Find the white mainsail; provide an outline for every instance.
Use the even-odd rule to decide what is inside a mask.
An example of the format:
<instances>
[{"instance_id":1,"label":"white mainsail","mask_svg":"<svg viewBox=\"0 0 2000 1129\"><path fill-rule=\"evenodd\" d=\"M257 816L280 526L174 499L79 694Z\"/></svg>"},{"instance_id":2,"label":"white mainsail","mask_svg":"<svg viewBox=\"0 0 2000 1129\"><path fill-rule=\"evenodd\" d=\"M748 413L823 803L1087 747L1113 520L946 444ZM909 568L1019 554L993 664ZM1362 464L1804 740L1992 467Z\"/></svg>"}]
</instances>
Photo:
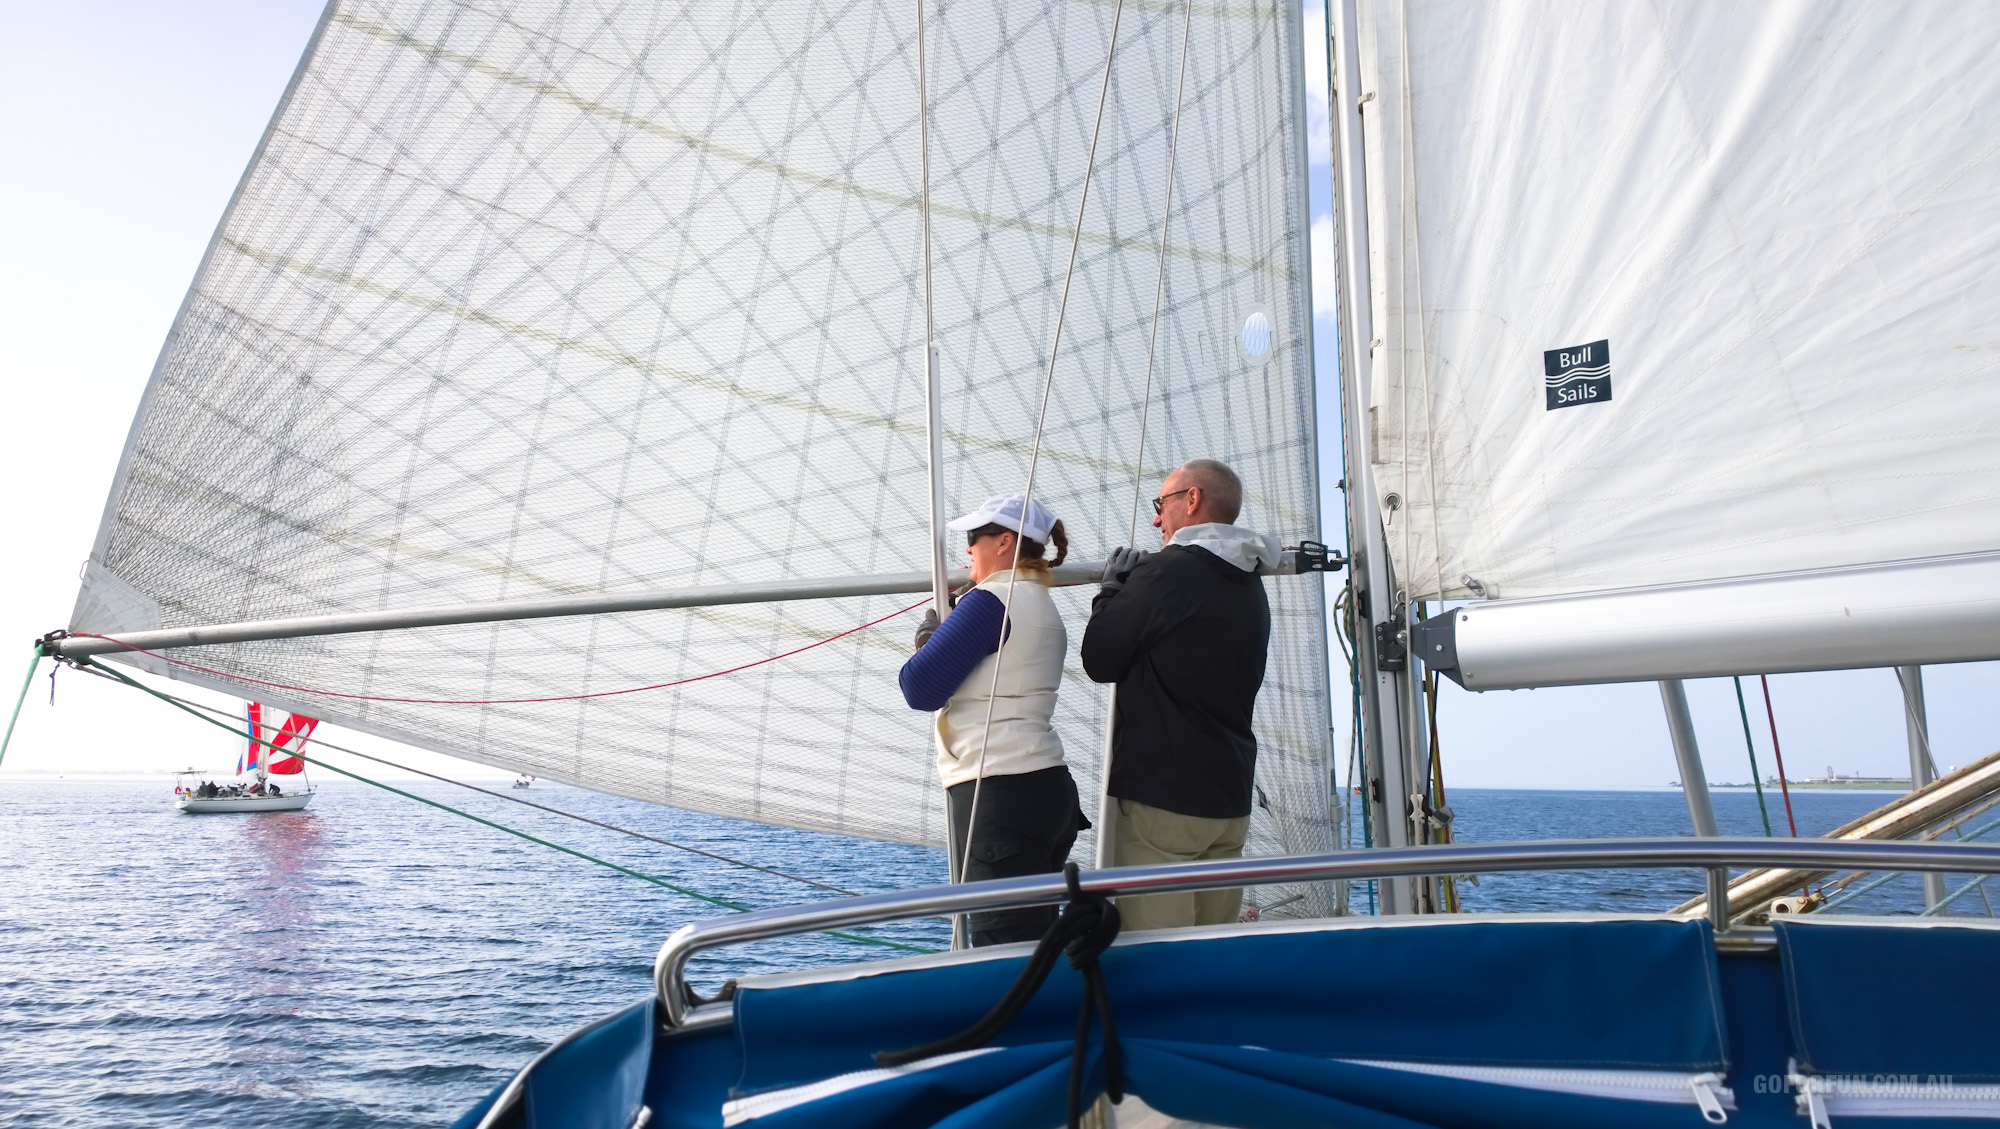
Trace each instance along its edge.
<instances>
[{"instance_id":1,"label":"white mainsail","mask_svg":"<svg viewBox=\"0 0 2000 1129\"><path fill-rule=\"evenodd\" d=\"M734 4L334 2L217 233L155 370L112 491L71 627L89 633L600 592L920 571L928 566L915 13L907 0L748 11ZM1088 559L1127 540L1136 474L1148 497L1165 469L1190 456L1227 458L1249 483L1244 524L1293 539L1318 532L1305 215L1301 34L1297 13L1273 3L1194 8L1172 215L1162 216L1183 22L1181 4L1128 3L1122 24L1036 485ZM422 700L557 699L723 672L857 627L914 601L892 596L547 619L209 646L175 653L206 672L128 654L120 660L499 767L699 811L932 845L944 838L926 716L904 708L894 684L916 614L777 662L669 689L594 699L455 705ZM945 493L955 509L1025 484L1037 404L1114 11L1107 3L993 1L929 11L936 321L943 380ZM1271 671L1259 704L1259 850L1331 847L1329 697L1319 581L1272 580ZM1072 662L1057 719L1081 786L1096 787L1103 697ZM1142 395L1160 240L1168 243L1157 365ZM1088 597L1058 595L1078 639Z\"/></svg>"},{"instance_id":2,"label":"white mainsail","mask_svg":"<svg viewBox=\"0 0 2000 1129\"><path fill-rule=\"evenodd\" d=\"M1737 4L1556 0L1488 5L1359 0L1375 348L1370 396L1376 488L1399 581L1408 599L1542 596L1841 568L2000 550L2000 330L1991 275L2000 240L2000 24L1980 5L1864 1ZM1843 642L1795 647L1797 664L1856 665L1874 652Z\"/></svg>"}]
</instances>

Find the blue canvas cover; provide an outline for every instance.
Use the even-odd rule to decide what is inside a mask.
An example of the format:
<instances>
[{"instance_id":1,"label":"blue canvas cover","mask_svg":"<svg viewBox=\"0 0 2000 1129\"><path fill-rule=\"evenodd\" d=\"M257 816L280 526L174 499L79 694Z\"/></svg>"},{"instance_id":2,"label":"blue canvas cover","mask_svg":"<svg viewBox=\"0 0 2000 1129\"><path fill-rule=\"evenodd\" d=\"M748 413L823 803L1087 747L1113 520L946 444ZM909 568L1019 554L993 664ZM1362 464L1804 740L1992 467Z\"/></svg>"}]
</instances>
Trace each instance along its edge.
<instances>
[{"instance_id":1,"label":"blue canvas cover","mask_svg":"<svg viewBox=\"0 0 2000 1129\"><path fill-rule=\"evenodd\" d=\"M502 1124L530 1129L629 1129L643 1103L656 1028L655 1000L649 997L569 1036L529 1066L517 1107L506 1111ZM453 1129L473 1129L507 1088L503 1085L454 1123Z\"/></svg>"},{"instance_id":2,"label":"blue canvas cover","mask_svg":"<svg viewBox=\"0 0 2000 1129\"><path fill-rule=\"evenodd\" d=\"M1782 957L1786 1000L1800 1069L1807 1074L1854 1077L1948 1077L1961 1084L2000 1083L2000 928L1972 923L1857 923L1828 919L1777 920L1774 925Z\"/></svg>"},{"instance_id":3,"label":"blue canvas cover","mask_svg":"<svg viewBox=\"0 0 2000 1129\"><path fill-rule=\"evenodd\" d=\"M1352 926L1141 941L1113 946L1101 959L1116 1013L1129 1091L1173 1116L1251 1126L1447 1124L1476 1109L1483 1125L1702 1125L1694 1108L1523 1090L1338 1061L1360 1059L1491 1066L1701 1072L1726 1070L1724 1033L1714 953L1707 925L1696 920L1517 921ZM891 966L816 982L744 986L734 1001L742 1070L733 1093L736 1118L761 1126L1047 1126L1061 1123L1081 978L1062 963L1032 1002L986 1050L874 1074L873 1052L925 1043L977 1020L1013 981L1025 958L1010 958ZM1094 1038L1089 1090L1103 1089L1101 1043Z\"/></svg>"},{"instance_id":4,"label":"blue canvas cover","mask_svg":"<svg viewBox=\"0 0 2000 1129\"><path fill-rule=\"evenodd\" d=\"M1179 1118L1248 1129L1303 1129L1335 1125L1357 1129L1476 1125L1498 1129L1622 1126L1688 1129L1705 1124L1694 1106L1632 1102L1430 1076L1266 1049L1122 1038L1128 1093L1139 1095L1152 1107ZM1008 1048L785 1108L746 1122L760 1129L882 1129L911 1126L956 1129L1044 1129L1063 1124L1070 1056L1067 1040ZM1103 1090L1102 1059L1093 1053L1087 1093Z\"/></svg>"}]
</instances>

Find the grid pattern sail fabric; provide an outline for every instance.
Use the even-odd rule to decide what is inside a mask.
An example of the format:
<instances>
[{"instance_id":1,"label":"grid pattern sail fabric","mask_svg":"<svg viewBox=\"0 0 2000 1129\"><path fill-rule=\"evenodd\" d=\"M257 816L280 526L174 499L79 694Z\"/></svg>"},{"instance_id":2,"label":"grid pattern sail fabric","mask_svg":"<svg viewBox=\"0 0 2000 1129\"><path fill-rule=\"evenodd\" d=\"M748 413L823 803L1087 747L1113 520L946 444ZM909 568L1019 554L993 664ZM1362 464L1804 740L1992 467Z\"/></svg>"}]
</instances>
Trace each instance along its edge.
<instances>
[{"instance_id":1,"label":"grid pattern sail fabric","mask_svg":"<svg viewBox=\"0 0 2000 1129\"><path fill-rule=\"evenodd\" d=\"M903 0L787 5L340 0L331 7L198 275L137 419L76 610L74 628L95 632L539 596L926 570L928 564L915 9ZM1126 5L1035 486L1088 560L1128 542L1159 239L1168 240L1165 292L1141 489L1190 456L1229 459L1249 484L1244 524L1292 538L1317 532L1297 13L1271 3L1194 10L1172 216L1163 221L1182 7ZM893 840L941 843L942 810L925 715L904 708L895 683L917 614L763 667L666 690L589 700L467 706L378 700L550 698L691 678L788 651L902 608L914 597L880 597L556 619L210 647L183 653L221 678L124 655L141 667L230 687L249 677L377 699L246 689L307 714L517 771L708 812ZM937 337L943 363L947 500L956 512L1023 485L1115 8L1102 3L998 1L937 6L930 20ZM1328 692L1320 581L1271 579L1276 631L1258 722L1263 751L1258 845L1266 851L1330 849ZM1075 663L1089 593L1064 591L1072 658L1057 720L1082 789L1097 786L1104 696Z\"/></svg>"},{"instance_id":2,"label":"grid pattern sail fabric","mask_svg":"<svg viewBox=\"0 0 2000 1129\"><path fill-rule=\"evenodd\" d=\"M1372 283L1377 337L1370 391L1377 491L1401 503L1387 513L1389 548L1409 597L1532 596L1790 572L1993 549L2000 544L2000 351L1989 266L2000 249L2000 27L1978 6L1870 2L1734 4L1553 0L1471 7L1413 0L1361 0Z\"/></svg>"}]
</instances>

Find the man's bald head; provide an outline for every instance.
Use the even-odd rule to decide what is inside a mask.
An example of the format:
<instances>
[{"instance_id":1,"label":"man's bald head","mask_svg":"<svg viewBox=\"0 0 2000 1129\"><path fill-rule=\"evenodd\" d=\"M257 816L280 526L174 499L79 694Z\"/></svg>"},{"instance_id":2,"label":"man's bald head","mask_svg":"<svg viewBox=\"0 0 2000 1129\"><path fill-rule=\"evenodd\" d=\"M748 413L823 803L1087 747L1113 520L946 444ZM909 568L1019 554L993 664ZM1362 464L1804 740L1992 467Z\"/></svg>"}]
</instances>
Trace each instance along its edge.
<instances>
[{"instance_id":1,"label":"man's bald head","mask_svg":"<svg viewBox=\"0 0 2000 1129\"><path fill-rule=\"evenodd\" d=\"M1239 476L1225 464L1215 459L1195 459L1182 464L1177 470L1181 485L1200 488L1200 509L1196 516L1203 522L1233 523L1240 514L1243 490Z\"/></svg>"}]
</instances>

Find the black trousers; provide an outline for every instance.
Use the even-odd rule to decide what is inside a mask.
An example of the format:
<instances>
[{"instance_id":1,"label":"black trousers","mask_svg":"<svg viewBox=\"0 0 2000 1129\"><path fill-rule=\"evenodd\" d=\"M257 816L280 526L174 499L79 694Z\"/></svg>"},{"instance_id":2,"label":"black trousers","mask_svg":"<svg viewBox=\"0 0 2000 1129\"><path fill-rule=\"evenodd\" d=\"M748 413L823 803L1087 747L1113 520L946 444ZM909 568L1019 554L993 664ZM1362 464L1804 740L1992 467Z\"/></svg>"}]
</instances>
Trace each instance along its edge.
<instances>
[{"instance_id":1,"label":"black trousers","mask_svg":"<svg viewBox=\"0 0 2000 1129\"><path fill-rule=\"evenodd\" d=\"M1077 787L1065 766L1015 775L989 776L979 785L977 823L970 836L970 847L962 882L1061 872L1081 828L1089 825L1080 812ZM1055 921L1059 907L1043 906L997 911L971 913L968 938L973 947L1039 939ZM951 786L948 793L954 851L966 856L967 824L971 821L975 781Z\"/></svg>"}]
</instances>

